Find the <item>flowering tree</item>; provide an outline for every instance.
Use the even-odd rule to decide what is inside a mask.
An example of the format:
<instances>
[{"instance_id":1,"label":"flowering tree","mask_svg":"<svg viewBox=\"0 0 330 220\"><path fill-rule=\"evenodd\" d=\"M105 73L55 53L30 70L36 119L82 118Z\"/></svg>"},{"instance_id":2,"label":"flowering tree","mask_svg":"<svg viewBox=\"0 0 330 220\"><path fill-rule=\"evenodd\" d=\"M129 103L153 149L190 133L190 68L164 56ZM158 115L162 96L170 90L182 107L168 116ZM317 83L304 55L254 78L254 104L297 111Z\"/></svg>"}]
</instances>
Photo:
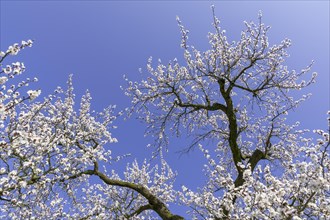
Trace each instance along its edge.
<instances>
[{"instance_id":1,"label":"flowering tree","mask_svg":"<svg viewBox=\"0 0 330 220\"><path fill-rule=\"evenodd\" d=\"M119 174L111 168L122 158L111 155L111 145L118 141L112 136L113 122L122 113L115 113L114 107L110 106L100 113L96 113L90 109L91 96L88 91L81 99L78 111L76 111L71 75L66 90L58 88L50 95L40 99L41 90L28 90L29 84L38 80L29 78L18 83L14 78L19 78L25 69L23 63L4 64L6 57L16 54L26 47L32 46L32 41L23 42L9 47L5 52L0 52L0 86L0 208L0 219L184 219L168 209L171 202L189 207L191 219L325 219L330 216L329 132L321 130L314 131L320 136L316 143L305 137L306 130L298 130L298 124L290 125L285 124L286 114L309 96L294 100L290 95L289 90L299 90L314 82L315 74L306 82L301 79L310 71L311 65L299 72L289 71L284 64L290 42L287 38L278 45L269 46L267 37L268 27L261 23L261 14L258 23L247 23L239 41L229 43L219 25L219 20L213 15L215 32L209 34L210 50L202 53L187 43L188 33L178 18L184 52L184 66L175 60L165 65L160 63L154 69L150 58L147 68L149 73L148 77L140 82L129 82L125 93L132 98L133 108L148 125L147 133L153 135L160 161L158 165L132 163L127 165L126 172ZM162 150L168 143L170 133L181 135L182 131L194 137L194 142L185 150L198 146L207 158L206 171L207 183L196 191L191 190L184 186L176 191L173 186L176 175L162 157Z\"/></svg>"},{"instance_id":2,"label":"flowering tree","mask_svg":"<svg viewBox=\"0 0 330 220\"><path fill-rule=\"evenodd\" d=\"M112 124L118 114L114 114L114 107L111 106L98 114L90 110L91 95L87 92L82 98L78 112L74 110L75 102L71 76L68 82L68 88L65 92L60 88L40 102L33 102L40 94L41 90L28 90L24 96L22 92L29 83L37 81L37 79L27 79L15 85L8 85L12 80L22 74L25 68L23 63L17 62L5 66L3 62L8 55L16 55L21 49L32 46L32 40L8 47L7 51L0 54L1 69L0 114L1 137L0 144L0 219L124 219L145 218L152 215L151 209L163 219L181 219L168 210L166 203L174 201L173 180L175 175L163 159L159 166L151 167L146 161L140 166L136 161L128 165L123 177L112 170L108 172L107 168L120 159L111 155L111 150L106 145L117 142L109 130L113 128Z\"/></svg>"},{"instance_id":3,"label":"flowering tree","mask_svg":"<svg viewBox=\"0 0 330 220\"><path fill-rule=\"evenodd\" d=\"M241 32L240 40L233 42L228 41L224 30L219 27L220 22L213 13L214 32L208 35L210 49L203 53L188 44L188 31L177 18L182 36L181 46L185 52L183 65L176 59L165 64L159 62L154 69L151 57L147 64L148 77L140 82L128 82L127 95L132 97L133 109L140 113L142 118L148 125L147 133L152 134L155 138L156 147L160 150L167 145L169 132L180 136L183 131L194 137L194 141L186 151L197 145L203 152L208 161L206 174L209 182L196 193L184 187L179 196L182 203L192 208L191 215L197 219L286 219L315 218L325 219L330 216L329 133L321 130L315 131L322 137L316 144L312 144L310 139L303 138L304 130L297 130L298 123L291 125L285 123L288 112L296 108L300 102L306 99L308 94L297 100L291 97L290 92L302 89L314 82L317 73L311 74L308 81L303 80L310 71L312 63L300 71L289 70L285 63L287 51L291 44L290 39L285 39L277 45L270 46L267 35L270 27L263 25L261 13L257 23L245 22L245 30Z\"/></svg>"}]
</instances>

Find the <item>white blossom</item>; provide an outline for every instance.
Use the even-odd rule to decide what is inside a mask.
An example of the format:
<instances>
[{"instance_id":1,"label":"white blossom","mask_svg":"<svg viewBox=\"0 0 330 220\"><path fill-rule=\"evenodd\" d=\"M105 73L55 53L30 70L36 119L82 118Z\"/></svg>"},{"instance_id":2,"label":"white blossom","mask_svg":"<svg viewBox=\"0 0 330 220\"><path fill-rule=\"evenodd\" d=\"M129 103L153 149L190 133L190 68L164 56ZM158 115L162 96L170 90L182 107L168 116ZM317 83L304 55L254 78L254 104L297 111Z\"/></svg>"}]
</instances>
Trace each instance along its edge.
<instances>
[{"instance_id":1,"label":"white blossom","mask_svg":"<svg viewBox=\"0 0 330 220\"><path fill-rule=\"evenodd\" d=\"M0 76L0 85L3 84L8 81L8 78L6 76L2 76L1 78Z\"/></svg>"},{"instance_id":2,"label":"white blossom","mask_svg":"<svg viewBox=\"0 0 330 220\"><path fill-rule=\"evenodd\" d=\"M41 90L31 90L27 91L27 93L29 96L31 101L35 99L41 94Z\"/></svg>"}]
</instances>

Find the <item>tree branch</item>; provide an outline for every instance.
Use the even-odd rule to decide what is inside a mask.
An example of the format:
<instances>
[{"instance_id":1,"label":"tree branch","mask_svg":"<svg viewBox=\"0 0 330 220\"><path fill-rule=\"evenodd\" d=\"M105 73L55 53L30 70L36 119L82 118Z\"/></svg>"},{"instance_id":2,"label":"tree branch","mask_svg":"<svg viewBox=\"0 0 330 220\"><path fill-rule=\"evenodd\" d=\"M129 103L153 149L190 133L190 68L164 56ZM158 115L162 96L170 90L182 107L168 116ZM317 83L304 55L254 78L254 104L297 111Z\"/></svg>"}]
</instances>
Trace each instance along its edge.
<instances>
[{"instance_id":1,"label":"tree branch","mask_svg":"<svg viewBox=\"0 0 330 220\"><path fill-rule=\"evenodd\" d=\"M164 203L155 196L145 187L144 186L120 180L117 180L111 179L104 174L99 171L94 171L94 174L100 178L103 182L109 185L118 186L128 188L133 190L139 193L143 196L148 200L150 209L154 210L162 219L167 220L183 220L184 218L178 215L175 215L171 213Z\"/></svg>"}]
</instances>

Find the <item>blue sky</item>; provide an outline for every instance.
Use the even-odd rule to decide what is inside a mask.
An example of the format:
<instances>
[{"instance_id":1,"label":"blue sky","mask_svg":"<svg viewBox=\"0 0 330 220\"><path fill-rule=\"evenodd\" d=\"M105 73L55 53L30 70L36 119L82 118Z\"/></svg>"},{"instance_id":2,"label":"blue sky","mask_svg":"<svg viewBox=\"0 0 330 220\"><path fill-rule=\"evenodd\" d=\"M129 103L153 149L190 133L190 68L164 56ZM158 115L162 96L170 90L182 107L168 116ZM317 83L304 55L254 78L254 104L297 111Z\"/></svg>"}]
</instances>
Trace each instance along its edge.
<instances>
[{"instance_id":1,"label":"blue sky","mask_svg":"<svg viewBox=\"0 0 330 220\"><path fill-rule=\"evenodd\" d=\"M15 60L23 61L27 67L26 77L38 76L39 80L37 84L31 85L32 88L41 88L43 94L49 94L59 85L64 87L69 74L73 73L75 92L79 98L88 88L93 96L93 106L95 110L101 110L110 104L116 104L119 110L129 106L130 101L123 93L119 86L124 85L123 74L134 81L142 78L137 69L145 70L147 60L151 55L155 60L159 58L165 62L176 57L182 59L183 50L179 47L181 36L175 19L177 14L190 32L190 44L201 50L208 49L207 33L212 30L212 15L210 7L213 3L216 7L216 14L221 21L222 28L226 29L230 40L237 40L243 27L243 21L256 20L259 9L263 12L263 21L272 27L269 36L272 43L276 43L287 37L292 40L293 45L289 51L291 55L287 62L289 69L300 69L309 64L311 60L315 60L313 71L318 72L317 83L308 88L304 93L313 93L312 98L303 103L301 107L289 116L292 121L301 120L301 127L311 129L326 128L325 114L329 108L329 1L167 1L8 1L1 0L0 45L1 50L5 50L9 45L27 39L35 40L34 47L24 50ZM175 152L185 147L190 141L184 137L179 141L173 138L169 146L170 152L165 156L174 170L179 172L178 185L184 184L191 187L196 187L203 181L201 164L205 162L198 150L180 157ZM152 140L144 137L144 124L133 118L129 121L117 120L118 129L113 132L120 142L113 147L115 153L130 153L141 161L151 155L151 149L147 150L145 146ZM120 171L125 163L117 165Z\"/></svg>"}]
</instances>

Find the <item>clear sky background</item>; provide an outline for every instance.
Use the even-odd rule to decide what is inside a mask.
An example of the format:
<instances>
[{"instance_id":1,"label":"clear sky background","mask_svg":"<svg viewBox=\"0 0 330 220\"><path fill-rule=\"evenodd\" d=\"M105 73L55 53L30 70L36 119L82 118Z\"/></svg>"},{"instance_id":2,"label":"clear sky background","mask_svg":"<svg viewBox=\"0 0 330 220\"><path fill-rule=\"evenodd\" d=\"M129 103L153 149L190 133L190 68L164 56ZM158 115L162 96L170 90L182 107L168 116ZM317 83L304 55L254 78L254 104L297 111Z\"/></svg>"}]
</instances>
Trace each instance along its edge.
<instances>
[{"instance_id":1,"label":"clear sky background","mask_svg":"<svg viewBox=\"0 0 330 220\"><path fill-rule=\"evenodd\" d=\"M78 98L89 88L93 98L92 104L95 110L101 110L110 104L116 104L119 110L129 106L130 101L119 87L124 84L123 75L133 80L141 79L138 69L146 70L147 59L151 56L156 60L160 58L164 63L176 57L182 60L183 51L180 47L180 34L175 17L179 16L186 28L190 30L189 42L202 51L208 48L207 32L212 31L212 15L210 7L213 3L216 7L216 14L221 21L222 28L226 29L230 40L239 40L240 32L244 27L243 21L256 20L259 9L263 12L263 21L272 27L269 33L270 43L277 43L286 37L292 40L293 45L289 51L291 55L287 62L289 69L302 69L315 59L313 70L319 73L316 83L300 94L310 93L314 95L297 110L289 115L290 121L300 120L302 128L315 129L319 128L326 129L327 123L325 114L329 108L329 1L160 1L32 1L0 0L0 48L5 51L10 44L29 39L35 40L34 46L21 52L19 56L15 56L13 60L23 61L27 68L25 77L38 76L39 82L30 88L41 88L43 95L51 93L58 85L64 87L69 74L73 73L75 92ZM180 140L173 138L169 145L170 152L165 156L173 169L178 171L177 187L183 184L194 189L203 182L202 172L204 159L198 150L182 156L175 152L187 146L190 140L183 136ZM142 161L145 157L150 158L152 148L147 150L146 145L151 142L151 138L144 138L144 124L133 118L129 121L117 120L118 129L112 132L120 141L111 147L115 153L132 153L132 157ZM126 162L132 159L127 159L113 169L122 170ZM182 214L183 209L177 208L177 213Z\"/></svg>"}]
</instances>

